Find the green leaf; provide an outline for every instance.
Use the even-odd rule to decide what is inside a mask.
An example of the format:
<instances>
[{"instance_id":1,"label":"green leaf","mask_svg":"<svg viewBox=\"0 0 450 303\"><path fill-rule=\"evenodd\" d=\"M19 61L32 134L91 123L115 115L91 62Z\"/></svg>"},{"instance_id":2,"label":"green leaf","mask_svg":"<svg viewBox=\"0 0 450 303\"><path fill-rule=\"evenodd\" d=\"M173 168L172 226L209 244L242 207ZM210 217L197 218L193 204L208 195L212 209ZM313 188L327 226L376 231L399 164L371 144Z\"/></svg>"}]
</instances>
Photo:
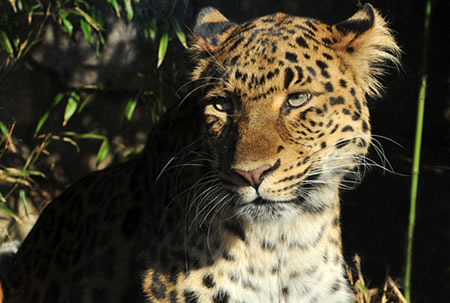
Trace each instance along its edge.
<instances>
[{"instance_id":1,"label":"green leaf","mask_svg":"<svg viewBox=\"0 0 450 303\"><path fill-rule=\"evenodd\" d=\"M85 39L90 45L92 41L92 29L91 27L87 22L82 19L80 19L80 26L82 30Z\"/></svg>"},{"instance_id":2,"label":"green leaf","mask_svg":"<svg viewBox=\"0 0 450 303\"><path fill-rule=\"evenodd\" d=\"M63 27L66 32L67 32L70 37L72 36L73 29L73 25L71 23L68 19L63 19Z\"/></svg>"},{"instance_id":3,"label":"green leaf","mask_svg":"<svg viewBox=\"0 0 450 303\"><path fill-rule=\"evenodd\" d=\"M101 44L102 45L106 44L105 43L105 41L103 36L100 32L98 36L98 37Z\"/></svg>"},{"instance_id":4,"label":"green leaf","mask_svg":"<svg viewBox=\"0 0 450 303\"><path fill-rule=\"evenodd\" d=\"M84 11L79 7L77 7L74 9L76 13L77 13L83 17L85 22L87 23L97 31L101 31L103 29L102 26L101 22L94 20L95 16L91 16ZM94 14L95 14L94 10L93 13Z\"/></svg>"},{"instance_id":5,"label":"green leaf","mask_svg":"<svg viewBox=\"0 0 450 303\"><path fill-rule=\"evenodd\" d=\"M0 32L0 44L5 51L9 54L11 54L13 53L13 49L9 39L6 33L2 30Z\"/></svg>"},{"instance_id":6,"label":"green leaf","mask_svg":"<svg viewBox=\"0 0 450 303\"><path fill-rule=\"evenodd\" d=\"M37 124L33 137L36 137L41 129L44 123L45 123L49 116L51 109L58 104L63 99L64 95L64 93L60 93L56 95L50 109L42 115Z\"/></svg>"},{"instance_id":7,"label":"green leaf","mask_svg":"<svg viewBox=\"0 0 450 303\"><path fill-rule=\"evenodd\" d=\"M96 44L96 55L99 57L101 53L102 46L103 46L105 42L103 36L99 31L97 34L98 38Z\"/></svg>"},{"instance_id":8,"label":"green leaf","mask_svg":"<svg viewBox=\"0 0 450 303\"><path fill-rule=\"evenodd\" d=\"M17 11L16 4L16 0L9 0L10 3L13 9L14 13L18 12Z\"/></svg>"},{"instance_id":9,"label":"green leaf","mask_svg":"<svg viewBox=\"0 0 450 303\"><path fill-rule=\"evenodd\" d=\"M66 11L60 10L59 9L58 14L61 19L63 23L63 30L67 32L69 36L72 36L73 28L73 26L71 22L67 19L68 15L68 14Z\"/></svg>"},{"instance_id":10,"label":"green leaf","mask_svg":"<svg viewBox=\"0 0 450 303\"><path fill-rule=\"evenodd\" d=\"M133 13L133 8L131 2L131 0L124 0L124 4L126 13L127 13L127 17L128 21L131 21L133 19L134 11Z\"/></svg>"},{"instance_id":11,"label":"green leaf","mask_svg":"<svg viewBox=\"0 0 450 303\"><path fill-rule=\"evenodd\" d=\"M42 172L31 170L23 169L18 170L24 175L34 176L38 176L45 177L45 173L44 175Z\"/></svg>"},{"instance_id":12,"label":"green leaf","mask_svg":"<svg viewBox=\"0 0 450 303\"><path fill-rule=\"evenodd\" d=\"M4 206L0 205L0 210L2 210L11 216L14 217L18 218L17 214L15 212Z\"/></svg>"},{"instance_id":13,"label":"green leaf","mask_svg":"<svg viewBox=\"0 0 450 303\"><path fill-rule=\"evenodd\" d=\"M173 16L172 21L176 35L178 39L185 49L189 48L188 47L186 41L186 37L185 35L181 30L178 22Z\"/></svg>"},{"instance_id":14,"label":"green leaf","mask_svg":"<svg viewBox=\"0 0 450 303\"><path fill-rule=\"evenodd\" d=\"M6 200L3 194L0 192L0 202L5 203L6 203Z\"/></svg>"},{"instance_id":15,"label":"green leaf","mask_svg":"<svg viewBox=\"0 0 450 303\"><path fill-rule=\"evenodd\" d=\"M120 8L117 2L117 0L107 0L107 4L108 2L113 8L118 18L119 16L120 18Z\"/></svg>"},{"instance_id":16,"label":"green leaf","mask_svg":"<svg viewBox=\"0 0 450 303\"><path fill-rule=\"evenodd\" d=\"M54 101L52 105L52 106L56 106L61 101L64 96L64 93L60 93L56 95L54 99Z\"/></svg>"},{"instance_id":17,"label":"green leaf","mask_svg":"<svg viewBox=\"0 0 450 303\"><path fill-rule=\"evenodd\" d=\"M22 188L20 191L19 189L19 197L24 207L25 213L27 217L28 215L28 203L26 197L25 192Z\"/></svg>"},{"instance_id":18,"label":"green leaf","mask_svg":"<svg viewBox=\"0 0 450 303\"><path fill-rule=\"evenodd\" d=\"M81 112L87 104L92 98L92 95L88 95L83 101L79 107L78 109L78 113L82 113Z\"/></svg>"},{"instance_id":19,"label":"green leaf","mask_svg":"<svg viewBox=\"0 0 450 303\"><path fill-rule=\"evenodd\" d=\"M358 283L357 286L361 291L366 292L368 291L368 289L365 285Z\"/></svg>"},{"instance_id":20,"label":"green leaf","mask_svg":"<svg viewBox=\"0 0 450 303\"><path fill-rule=\"evenodd\" d=\"M9 133L8 129L4 123L0 121L0 129L4 136L7 138L9 137Z\"/></svg>"},{"instance_id":21,"label":"green leaf","mask_svg":"<svg viewBox=\"0 0 450 303\"><path fill-rule=\"evenodd\" d=\"M102 135L93 133L88 133L80 134L73 132L65 132L64 135L74 137L77 139L99 139L103 140L107 138L106 137Z\"/></svg>"},{"instance_id":22,"label":"green leaf","mask_svg":"<svg viewBox=\"0 0 450 303\"><path fill-rule=\"evenodd\" d=\"M39 3L35 5L30 7L28 6L26 10L27 10L28 19L28 23L31 24L34 11L40 8L42 8L42 5Z\"/></svg>"},{"instance_id":23,"label":"green leaf","mask_svg":"<svg viewBox=\"0 0 450 303\"><path fill-rule=\"evenodd\" d=\"M43 125L48 118L50 112L48 111L46 112L45 112L43 116L39 120L34 133L34 137L36 137Z\"/></svg>"},{"instance_id":24,"label":"green leaf","mask_svg":"<svg viewBox=\"0 0 450 303\"><path fill-rule=\"evenodd\" d=\"M97 166L102 162L108 153L109 151L109 143L107 139L108 138L105 138L102 143L97 154Z\"/></svg>"},{"instance_id":25,"label":"green leaf","mask_svg":"<svg viewBox=\"0 0 450 303\"><path fill-rule=\"evenodd\" d=\"M150 26L148 29L149 36L151 40L152 41L154 42L156 38L157 28L157 24L156 19L152 19Z\"/></svg>"},{"instance_id":26,"label":"green leaf","mask_svg":"<svg viewBox=\"0 0 450 303\"><path fill-rule=\"evenodd\" d=\"M157 68L159 68L163 61L165 57L167 51L168 41L168 31L166 26L160 40L158 54L158 59Z\"/></svg>"},{"instance_id":27,"label":"green leaf","mask_svg":"<svg viewBox=\"0 0 450 303\"><path fill-rule=\"evenodd\" d=\"M63 126L65 126L70 118L71 118L76 111L78 106L78 101L79 103L80 98L79 94L75 91L73 91L68 99L65 111L64 116Z\"/></svg>"},{"instance_id":28,"label":"green leaf","mask_svg":"<svg viewBox=\"0 0 450 303\"><path fill-rule=\"evenodd\" d=\"M137 97L132 97L134 98L129 99L125 110L125 116L127 120L130 120L134 112L137 102Z\"/></svg>"}]
</instances>

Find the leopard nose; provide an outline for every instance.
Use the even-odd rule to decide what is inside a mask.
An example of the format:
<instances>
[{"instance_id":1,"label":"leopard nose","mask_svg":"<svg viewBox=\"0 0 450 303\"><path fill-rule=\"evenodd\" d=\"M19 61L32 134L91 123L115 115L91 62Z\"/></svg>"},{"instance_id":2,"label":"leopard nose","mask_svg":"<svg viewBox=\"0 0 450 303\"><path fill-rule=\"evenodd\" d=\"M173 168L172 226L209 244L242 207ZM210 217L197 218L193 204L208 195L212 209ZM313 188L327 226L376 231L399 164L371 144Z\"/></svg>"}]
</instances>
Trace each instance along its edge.
<instances>
[{"instance_id":1,"label":"leopard nose","mask_svg":"<svg viewBox=\"0 0 450 303\"><path fill-rule=\"evenodd\" d=\"M253 170L248 171L237 169L233 169L234 172L238 174L246 180L252 187L257 188L258 188L261 183L266 176L267 176L277 168L278 168L279 164L279 159L273 166L268 164L257 168Z\"/></svg>"}]
</instances>

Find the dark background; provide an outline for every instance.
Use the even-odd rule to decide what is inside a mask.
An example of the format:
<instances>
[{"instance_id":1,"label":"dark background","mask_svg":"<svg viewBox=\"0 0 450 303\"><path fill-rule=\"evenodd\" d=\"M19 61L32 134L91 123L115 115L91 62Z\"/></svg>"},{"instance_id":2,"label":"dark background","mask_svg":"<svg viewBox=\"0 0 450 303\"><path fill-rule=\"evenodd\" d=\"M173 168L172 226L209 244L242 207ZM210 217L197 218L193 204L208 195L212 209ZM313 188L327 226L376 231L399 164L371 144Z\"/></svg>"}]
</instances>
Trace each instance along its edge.
<instances>
[{"instance_id":1,"label":"dark background","mask_svg":"<svg viewBox=\"0 0 450 303\"><path fill-rule=\"evenodd\" d=\"M36 123L52 102L53 97L62 89L83 87L85 79L95 71L106 87L88 107L86 113L73 119L70 128L84 133L93 129L112 138L119 138L128 145L141 147L152 124L148 116L152 101L140 102L131 123L124 123L122 115L125 102L136 90L153 89L158 91L158 98L169 104L187 92L177 90L187 80L191 66L188 53L172 40L163 66L155 74L155 45L143 38L140 30L143 20L136 20L121 32L122 37L130 37L114 45L110 59L90 64L88 58L92 51L83 47L82 39L63 40L64 34L55 28L54 39L44 39L26 59L0 83L0 121L6 122L17 121L15 137L24 149L35 144L32 137ZM368 171L362 184L352 191L342 193L344 249L349 263L355 253L361 255L363 270L369 286L381 286L388 272L400 286L403 282L404 264L410 193L410 177L413 152L418 93L421 79L425 1L374 1L369 2L387 18L403 51L401 72L392 71L385 79L386 90L382 100L370 100L373 132L383 148L393 172L386 172L378 168ZM450 302L450 203L450 43L449 0L433 0L427 70L428 80L420 173L416 228L413 253L413 302ZM153 1L152 10L157 19L163 20L169 7L174 7L174 14L188 33L197 12L204 6L214 6L230 19L238 22L279 11L301 16L309 16L331 23L346 19L357 10L357 2L349 0L289 1L252 0L206 1L175 1ZM47 201L70 183L93 169L90 159L98 147L90 143L80 142L81 154L62 143L52 145L55 166L47 179L37 183L48 191ZM60 132L63 107L55 109L46 126L46 131ZM378 163L383 163L372 147L369 157ZM15 163L15 158L4 158L0 161ZM143 73L146 77L136 77L137 72ZM109 162L118 161L113 151L113 158ZM109 26L118 20L110 19Z\"/></svg>"}]
</instances>

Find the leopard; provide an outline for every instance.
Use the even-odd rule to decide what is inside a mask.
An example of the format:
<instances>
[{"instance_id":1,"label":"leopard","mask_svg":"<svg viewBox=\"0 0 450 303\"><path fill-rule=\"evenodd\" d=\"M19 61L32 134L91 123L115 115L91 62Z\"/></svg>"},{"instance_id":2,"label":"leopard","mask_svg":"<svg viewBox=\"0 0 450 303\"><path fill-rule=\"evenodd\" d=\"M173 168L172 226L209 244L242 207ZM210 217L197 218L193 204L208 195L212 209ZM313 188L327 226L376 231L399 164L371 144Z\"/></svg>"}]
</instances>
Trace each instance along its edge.
<instances>
[{"instance_id":1,"label":"leopard","mask_svg":"<svg viewBox=\"0 0 450 303\"><path fill-rule=\"evenodd\" d=\"M368 99L382 96L381 77L391 69L399 66L400 49L387 22L378 11L366 3L348 19L331 25L312 18L276 13L238 24L229 20L217 9L208 6L200 11L193 27L189 51L194 63L191 80L194 85L189 97L170 109L152 131L143 152L127 162L90 174L74 184L47 206L17 252L2 283L6 303L43 302L94 302L241 303L264 302L341 303L355 302L354 293L346 275L341 232L340 192L361 175L371 142Z\"/></svg>"}]
</instances>

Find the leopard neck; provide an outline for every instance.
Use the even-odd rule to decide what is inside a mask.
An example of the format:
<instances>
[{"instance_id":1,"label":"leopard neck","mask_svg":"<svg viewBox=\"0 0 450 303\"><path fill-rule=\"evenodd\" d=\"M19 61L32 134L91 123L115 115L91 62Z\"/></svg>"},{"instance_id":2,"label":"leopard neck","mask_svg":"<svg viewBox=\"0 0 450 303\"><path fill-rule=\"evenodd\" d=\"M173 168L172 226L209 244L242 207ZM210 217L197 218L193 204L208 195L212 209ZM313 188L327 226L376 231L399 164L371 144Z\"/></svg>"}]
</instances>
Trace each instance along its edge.
<instances>
[{"instance_id":1,"label":"leopard neck","mask_svg":"<svg viewBox=\"0 0 450 303\"><path fill-rule=\"evenodd\" d=\"M338 191L331 191L323 195L330 200L325 203L329 206L318 212L301 212L290 218L278 221L256 222L244 222L239 220L229 221L223 221L222 226L224 231L223 236L223 241L228 244L230 248L240 242L250 247L260 247L264 249L271 250L275 247L282 249L298 248L310 251L314 251L317 247L326 242L330 242L335 246L337 251L341 252L341 233L339 223L340 211Z\"/></svg>"}]
</instances>

